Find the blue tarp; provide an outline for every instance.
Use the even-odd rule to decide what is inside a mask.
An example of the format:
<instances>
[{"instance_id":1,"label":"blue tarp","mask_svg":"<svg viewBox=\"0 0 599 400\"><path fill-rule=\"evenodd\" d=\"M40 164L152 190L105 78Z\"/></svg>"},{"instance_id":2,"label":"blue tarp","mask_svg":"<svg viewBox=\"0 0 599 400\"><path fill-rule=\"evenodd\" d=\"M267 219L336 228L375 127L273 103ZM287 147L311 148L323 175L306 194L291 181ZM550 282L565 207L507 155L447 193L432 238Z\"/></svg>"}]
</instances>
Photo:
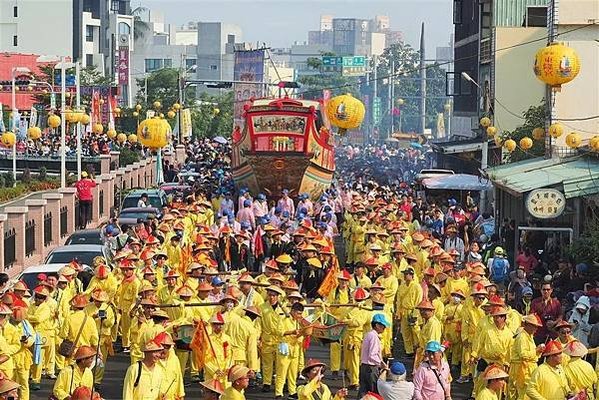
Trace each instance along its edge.
<instances>
[{"instance_id":1,"label":"blue tarp","mask_svg":"<svg viewBox=\"0 0 599 400\"><path fill-rule=\"evenodd\" d=\"M488 190L492 188L492 183L485 179L475 175L463 174L456 174L452 175L446 175L424 179L422 183L427 189L440 190L468 190L475 191Z\"/></svg>"}]
</instances>

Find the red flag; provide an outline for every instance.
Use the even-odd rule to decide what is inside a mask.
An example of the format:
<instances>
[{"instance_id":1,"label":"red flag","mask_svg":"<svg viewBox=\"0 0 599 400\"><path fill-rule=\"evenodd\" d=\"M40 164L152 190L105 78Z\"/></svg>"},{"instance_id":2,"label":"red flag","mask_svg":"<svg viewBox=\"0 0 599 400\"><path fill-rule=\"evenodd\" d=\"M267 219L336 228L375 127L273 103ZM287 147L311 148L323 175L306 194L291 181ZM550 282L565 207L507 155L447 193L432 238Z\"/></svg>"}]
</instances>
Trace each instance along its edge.
<instances>
[{"instance_id":1,"label":"red flag","mask_svg":"<svg viewBox=\"0 0 599 400\"><path fill-rule=\"evenodd\" d=\"M206 327L204 322L200 321L197 325L195 330L194 335L190 343L190 347L193 351L194 356L197 364L198 370L203 369L206 363L207 356L209 351L210 351L214 359L216 355L210 343L210 339L208 335Z\"/></svg>"},{"instance_id":2,"label":"red flag","mask_svg":"<svg viewBox=\"0 0 599 400\"><path fill-rule=\"evenodd\" d=\"M254 234L253 241L254 255L257 259L264 255L264 247L263 243L262 236L263 231L261 226L259 226Z\"/></svg>"},{"instance_id":3,"label":"red flag","mask_svg":"<svg viewBox=\"0 0 599 400\"><path fill-rule=\"evenodd\" d=\"M327 271L325 276L317 292L321 297L326 298L330 293L333 290L337 287L338 283L337 276L339 273L339 266L338 261L336 257L332 257L332 264Z\"/></svg>"}]
</instances>

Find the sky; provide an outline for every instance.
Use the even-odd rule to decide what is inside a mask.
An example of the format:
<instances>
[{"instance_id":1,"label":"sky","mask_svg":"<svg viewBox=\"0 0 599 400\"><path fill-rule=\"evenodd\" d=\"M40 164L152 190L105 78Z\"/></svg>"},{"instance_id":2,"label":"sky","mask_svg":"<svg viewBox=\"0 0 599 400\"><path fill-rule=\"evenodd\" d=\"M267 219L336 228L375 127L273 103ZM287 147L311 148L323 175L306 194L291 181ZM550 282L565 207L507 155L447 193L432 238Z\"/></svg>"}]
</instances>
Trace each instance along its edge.
<instances>
[{"instance_id":1,"label":"sky","mask_svg":"<svg viewBox=\"0 0 599 400\"><path fill-rule=\"evenodd\" d=\"M425 22L427 58L433 58L435 46L447 46L453 28L451 9L452 2L447 0L271 0L131 0L131 7L141 6L160 11L164 14L166 23L180 25L193 21L233 23L241 27L243 32L243 42L265 42L272 47L288 47L296 41L303 42L308 40L308 30L318 30L320 15L332 15L336 17L359 18L371 19L376 15L389 15L392 30L401 30L404 34L404 41L418 48L419 35L421 22Z\"/></svg>"}]
</instances>

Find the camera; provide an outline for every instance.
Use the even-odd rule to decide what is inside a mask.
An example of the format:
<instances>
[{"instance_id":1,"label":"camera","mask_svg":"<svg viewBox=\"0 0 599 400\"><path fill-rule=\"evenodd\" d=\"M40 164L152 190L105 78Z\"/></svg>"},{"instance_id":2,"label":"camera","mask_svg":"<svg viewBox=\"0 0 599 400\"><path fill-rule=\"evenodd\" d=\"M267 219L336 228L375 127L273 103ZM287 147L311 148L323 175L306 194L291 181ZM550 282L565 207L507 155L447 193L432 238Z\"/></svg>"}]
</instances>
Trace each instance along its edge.
<instances>
[{"instance_id":1,"label":"camera","mask_svg":"<svg viewBox=\"0 0 599 400\"><path fill-rule=\"evenodd\" d=\"M108 317L107 316L106 310L99 310L98 313L98 315L100 319L104 319Z\"/></svg>"},{"instance_id":2,"label":"camera","mask_svg":"<svg viewBox=\"0 0 599 400\"><path fill-rule=\"evenodd\" d=\"M411 316L407 318L408 324L410 326L416 326L417 322L417 317L413 317Z\"/></svg>"}]
</instances>

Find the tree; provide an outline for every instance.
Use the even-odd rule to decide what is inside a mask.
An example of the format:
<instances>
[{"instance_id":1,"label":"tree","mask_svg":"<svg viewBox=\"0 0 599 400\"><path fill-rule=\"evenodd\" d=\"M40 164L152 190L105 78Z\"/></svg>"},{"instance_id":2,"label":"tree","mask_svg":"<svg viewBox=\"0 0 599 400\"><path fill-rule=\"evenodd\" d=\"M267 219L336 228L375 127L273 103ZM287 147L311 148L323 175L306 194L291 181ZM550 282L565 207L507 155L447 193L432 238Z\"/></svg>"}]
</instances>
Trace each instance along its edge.
<instances>
[{"instance_id":1,"label":"tree","mask_svg":"<svg viewBox=\"0 0 599 400\"><path fill-rule=\"evenodd\" d=\"M402 132L414 132L419 129L420 121L420 70L419 66L420 58L419 52L406 43L396 43L385 49L378 62L377 72L378 82L378 95L381 99L383 117L380 126L389 131L393 108L398 107L397 100L402 98L405 103L401 106L402 120ZM426 67L427 80L426 91L426 127L436 126L437 114L444 112L444 105L447 100L445 96L445 72L437 63ZM391 108L389 100L389 85L395 80L395 94ZM395 117L395 131L398 131L398 117ZM394 61L393 75L391 65Z\"/></svg>"},{"instance_id":2,"label":"tree","mask_svg":"<svg viewBox=\"0 0 599 400\"><path fill-rule=\"evenodd\" d=\"M201 137L213 137L217 136L230 137L233 129L233 105L234 95L231 90L221 95L210 95L202 92L191 111L192 117L192 124L194 136Z\"/></svg>"},{"instance_id":3,"label":"tree","mask_svg":"<svg viewBox=\"0 0 599 400\"><path fill-rule=\"evenodd\" d=\"M160 101L163 109L167 109L173 104L179 102L179 70L172 68L164 68L155 71L145 78L137 78L137 83L140 88L137 93L136 98L137 103L144 104L146 97L146 84L145 80L147 79L147 102L150 103L145 106L149 106L156 101ZM190 87L185 89L185 98L188 103L195 98L195 89Z\"/></svg>"},{"instance_id":4,"label":"tree","mask_svg":"<svg viewBox=\"0 0 599 400\"><path fill-rule=\"evenodd\" d=\"M131 14L134 18L134 41L142 38L150 31L151 25L147 22L142 19L142 14L143 14L149 11L146 7L138 6L131 11Z\"/></svg>"},{"instance_id":5,"label":"tree","mask_svg":"<svg viewBox=\"0 0 599 400\"><path fill-rule=\"evenodd\" d=\"M522 138L527 137L532 138L532 130L539 127L543 128L547 117L546 108L544 101L539 105L530 107L525 111L522 114L524 118L524 124L518 127L513 132L505 132L502 136L502 140L513 139L518 145ZM518 146L513 152L507 154L506 158L507 162L515 162L531 158L543 156L545 151L545 141L544 140L533 140L533 147L525 151Z\"/></svg>"}]
</instances>

